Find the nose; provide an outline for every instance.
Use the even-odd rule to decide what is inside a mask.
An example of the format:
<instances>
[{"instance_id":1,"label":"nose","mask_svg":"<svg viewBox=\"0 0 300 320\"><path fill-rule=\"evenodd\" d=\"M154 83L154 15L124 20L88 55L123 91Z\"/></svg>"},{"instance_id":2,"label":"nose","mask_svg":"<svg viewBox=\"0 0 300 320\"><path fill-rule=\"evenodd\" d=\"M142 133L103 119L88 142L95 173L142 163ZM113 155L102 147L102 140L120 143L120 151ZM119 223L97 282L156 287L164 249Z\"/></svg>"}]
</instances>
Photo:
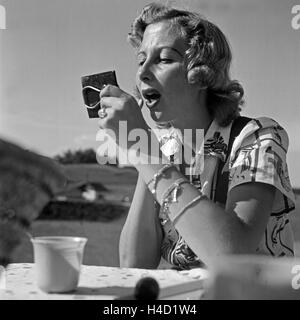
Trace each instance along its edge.
<instances>
[{"instance_id":1,"label":"nose","mask_svg":"<svg viewBox=\"0 0 300 320\"><path fill-rule=\"evenodd\" d=\"M153 74L151 66L149 62L145 62L142 66L139 67L138 73L138 77L140 81L144 82L151 81L152 77L153 79Z\"/></svg>"}]
</instances>

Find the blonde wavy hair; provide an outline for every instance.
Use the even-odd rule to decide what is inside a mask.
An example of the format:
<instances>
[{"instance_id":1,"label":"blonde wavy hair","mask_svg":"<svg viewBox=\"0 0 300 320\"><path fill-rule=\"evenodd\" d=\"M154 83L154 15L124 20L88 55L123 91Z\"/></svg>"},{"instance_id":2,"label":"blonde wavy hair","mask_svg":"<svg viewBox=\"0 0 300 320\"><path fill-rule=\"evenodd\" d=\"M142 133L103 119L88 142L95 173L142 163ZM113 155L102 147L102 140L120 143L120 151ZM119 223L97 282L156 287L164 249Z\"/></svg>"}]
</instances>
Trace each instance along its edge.
<instances>
[{"instance_id":1,"label":"blonde wavy hair","mask_svg":"<svg viewBox=\"0 0 300 320\"><path fill-rule=\"evenodd\" d=\"M198 13L182 10L156 3L151 3L143 8L142 12L134 21L131 26L131 31L128 36L128 40L135 48L139 47L143 39L143 35L147 26L158 22L166 20L170 21L172 28L182 36L187 42L189 47L186 53L187 76L189 83L199 83L199 86L207 90L207 105L209 113L214 117L221 126L226 126L240 114L241 106L244 102L243 98L244 90L238 81L230 79L229 73L232 56L229 44L225 36L219 28Z\"/></svg>"}]
</instances>

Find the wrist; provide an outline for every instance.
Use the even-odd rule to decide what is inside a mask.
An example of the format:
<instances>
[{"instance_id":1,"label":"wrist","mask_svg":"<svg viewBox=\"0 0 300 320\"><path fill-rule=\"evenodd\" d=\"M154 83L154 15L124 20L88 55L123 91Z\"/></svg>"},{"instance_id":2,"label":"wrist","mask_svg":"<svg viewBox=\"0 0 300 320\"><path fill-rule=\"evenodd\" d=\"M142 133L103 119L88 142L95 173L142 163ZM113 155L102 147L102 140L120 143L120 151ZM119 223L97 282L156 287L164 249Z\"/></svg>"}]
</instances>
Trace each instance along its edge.
<instances>
[{"instance_id":1,"label":"wrist","mask_svg":"<svg viewBox=\"0 0 300 320\"><path fill-rule=\"evenodd\" d=\"M128 135L128 139L127 146L126 150L119 145L123 158L130 164L136 167L138 171L142 169L145 165L149 165L154 166L158 171L161 166L170 162L168 158L163 155L160 149L160 145L158 140L152 129L149 128L145 130L141 129L136 129L136 131Z\"/></svg>"}]
</instances>

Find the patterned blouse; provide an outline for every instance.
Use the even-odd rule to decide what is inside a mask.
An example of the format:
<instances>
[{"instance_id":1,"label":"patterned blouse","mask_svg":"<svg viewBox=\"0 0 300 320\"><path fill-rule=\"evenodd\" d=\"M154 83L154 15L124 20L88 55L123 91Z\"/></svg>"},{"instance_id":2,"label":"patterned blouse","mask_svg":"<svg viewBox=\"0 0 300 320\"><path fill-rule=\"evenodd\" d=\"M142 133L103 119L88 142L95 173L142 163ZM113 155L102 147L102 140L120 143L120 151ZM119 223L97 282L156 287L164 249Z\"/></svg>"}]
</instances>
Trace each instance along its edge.
<instances>
[{"instance_id":1,"label":"patterned blouse","mask_svg":"<svg viewBox=\"0 0 300 320\"><path fill-rule=\"evenodd\" d=\"M286 157L289 142L287 133L278 123L269 118L262 117L249 121L236 138L233 143L230 155L226 154L232 123L226 127L220 127L214 120L204 138L204 170L201 174L195 174L195 170L187 177L193 185L200 189L212 200L224 208L224 203L218 203L215 199L217 168L218 162L227 160L221 171L229 174L228 192L235 186L249 182L262 182L276 187L276 193L268 223L263 236L257 249L257 254L264 254L277 257L284 256L293 256L293 234L287 214L295 208L295 200L289 178ZM168 218L166 213L160 208L159 215L163 231L163 240L161 250L163 258L171 264L181 269L204 266L202 262L189 247ZM209 186L209 190L203 190L204 184ZM206 163L215 163L211 166L206 167Z\"/></svg>"}]
</instances>

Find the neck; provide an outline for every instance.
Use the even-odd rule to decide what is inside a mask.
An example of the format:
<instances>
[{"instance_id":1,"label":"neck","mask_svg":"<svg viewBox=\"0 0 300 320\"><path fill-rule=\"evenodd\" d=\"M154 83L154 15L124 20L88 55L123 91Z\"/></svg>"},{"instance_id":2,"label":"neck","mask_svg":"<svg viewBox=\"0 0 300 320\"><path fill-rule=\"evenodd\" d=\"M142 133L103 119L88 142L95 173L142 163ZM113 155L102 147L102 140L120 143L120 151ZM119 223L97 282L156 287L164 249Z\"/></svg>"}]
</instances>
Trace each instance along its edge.
<instances>
[{"instance_id":1,"label":"neck","mask_svg":"<svg viewBox=\"0 0 300 320\"><path fill-rule=\"evenodd\" d=\"M190 139L185 139L189 145L194 151L198 151L196 144L198 136L199 138L199 133L203 135L203 139L213 119L209 113L205 101L203 97L200 105L192 109L192 112L188 112L184 114L178 123L174 120L174 127L180 129L183 136L188 134ZM189 144L188 140L192 140ZM198 130L203 130L202 132ZM188 131L185 129L189 129Z\"/></svg>"},{"instance_id":2,"label":"neck","mask_svg":"<svg viewBox=\"0 0 300 320\"><path fill-rule=\"evenodd\" d=\"M174 125L183 132L185 128L186 129L203 129L205 133L208 129L212 120L212 118L208 111L208 108L206 103L207 97L206 90L201 90L195 98L193 105L185 106L184 111L181 115L179 119L174 121Z\"/></svg>"}]
</instances>

